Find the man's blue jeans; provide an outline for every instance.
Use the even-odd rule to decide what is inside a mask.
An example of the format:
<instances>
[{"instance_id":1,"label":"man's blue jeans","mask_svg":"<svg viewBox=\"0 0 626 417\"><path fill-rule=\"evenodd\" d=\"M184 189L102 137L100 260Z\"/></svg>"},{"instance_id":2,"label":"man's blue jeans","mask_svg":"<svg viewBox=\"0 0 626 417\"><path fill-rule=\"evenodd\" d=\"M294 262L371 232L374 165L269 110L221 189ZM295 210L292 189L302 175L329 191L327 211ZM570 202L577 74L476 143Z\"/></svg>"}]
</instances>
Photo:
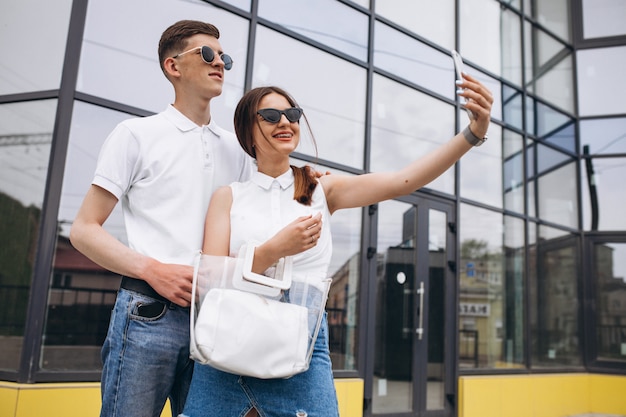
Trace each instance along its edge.
<instances>
[{"instance_id":1,"label":"man's blue jeans","mask_svg":"<svg viewBox=\"0 0 626 417\"><path fill-rule=\"evenodd\" d=\"M133 291L120 288L111 318L107 336L102 349L103 370L101 382L102 400L101 417L159 417L168 397L175 417L183 410L189 387L194 363L189 359L189 309L176 306Z\"/></svg>"}]
</instances>

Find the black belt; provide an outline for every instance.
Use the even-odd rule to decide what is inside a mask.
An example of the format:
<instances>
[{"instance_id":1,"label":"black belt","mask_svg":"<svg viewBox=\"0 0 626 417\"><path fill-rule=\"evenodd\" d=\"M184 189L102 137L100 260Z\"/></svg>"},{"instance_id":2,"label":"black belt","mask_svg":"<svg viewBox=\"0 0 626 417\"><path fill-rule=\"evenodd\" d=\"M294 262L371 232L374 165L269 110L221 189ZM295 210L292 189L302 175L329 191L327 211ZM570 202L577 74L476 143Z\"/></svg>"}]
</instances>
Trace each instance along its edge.
<instances>
[{"instance_id":1,"label":"black belt","mask_svg":"<svg viewBox=\"0 0 626 417\"><path fill-rule=\"evenodd\" d=\"M136 292L167 303L169 304L171 302L156 292L146 281L123 276L120 284L120 288Z\"/></svg>"}]
</instances>

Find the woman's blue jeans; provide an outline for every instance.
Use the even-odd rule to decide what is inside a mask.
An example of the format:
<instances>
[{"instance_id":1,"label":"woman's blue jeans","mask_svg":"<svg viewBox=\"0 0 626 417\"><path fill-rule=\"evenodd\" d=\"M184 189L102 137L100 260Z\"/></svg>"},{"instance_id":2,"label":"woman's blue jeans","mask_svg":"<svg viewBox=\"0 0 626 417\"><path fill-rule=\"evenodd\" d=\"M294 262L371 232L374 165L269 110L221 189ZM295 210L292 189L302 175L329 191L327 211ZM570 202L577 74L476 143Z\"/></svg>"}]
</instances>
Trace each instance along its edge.
<instances>
[{"instance_id":1,"label":"woman's blue jeans","mask_svg":"<svg viewBox=\"0 0 626 417\"><path fill-rule=\"evenodd\" d=\"M207 365L195 364L193 379L184 412L180 417L244 417L252 407L257 409L261 417L338 417L338 406L329 352L327 322L325 313L317 339L309 369L288 379L260 379L235 375L220 371Z\"/></svg>"}]
</instances>

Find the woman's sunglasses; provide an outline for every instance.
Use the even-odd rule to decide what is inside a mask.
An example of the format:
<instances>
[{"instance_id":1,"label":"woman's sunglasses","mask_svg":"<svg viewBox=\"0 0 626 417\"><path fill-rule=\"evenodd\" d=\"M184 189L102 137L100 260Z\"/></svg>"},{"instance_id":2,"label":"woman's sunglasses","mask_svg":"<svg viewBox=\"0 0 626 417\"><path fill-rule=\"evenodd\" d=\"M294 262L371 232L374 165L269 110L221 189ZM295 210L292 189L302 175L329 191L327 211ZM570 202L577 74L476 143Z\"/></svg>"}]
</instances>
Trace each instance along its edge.
<instances>
[{"instance_id":1,"label":"woman's sunglasses","mask_svg":"<svg viewBox=\"0 0 626 417\"><path fill-rule=\"evenodd\" d=\"M200 47L196 47L178 54L171 58L175 59L183 55L196 50L200 48L200 54L202 59L205 63L210 64L214 61L215 57L215 52L208 46L202 46ZM228 55L223 53L219 55L224 64L224 69L229 70L232 68L233 62L232 58Z\"/></svg>"},{"instance_id":2,"label":"woman's sunglasses","mask_svg":"<svg viewBox=\"0 0 626 417\"><path fill-rule=\"evenodd\" d=\"M266 121L274 124L279 122L283 114L284 114L290 123L298 122L301 117L303 113L303 109L296 107L292 107L284 110L280 110L271 108L261 109L256 112Z\"/></svg>"}]
</instances>

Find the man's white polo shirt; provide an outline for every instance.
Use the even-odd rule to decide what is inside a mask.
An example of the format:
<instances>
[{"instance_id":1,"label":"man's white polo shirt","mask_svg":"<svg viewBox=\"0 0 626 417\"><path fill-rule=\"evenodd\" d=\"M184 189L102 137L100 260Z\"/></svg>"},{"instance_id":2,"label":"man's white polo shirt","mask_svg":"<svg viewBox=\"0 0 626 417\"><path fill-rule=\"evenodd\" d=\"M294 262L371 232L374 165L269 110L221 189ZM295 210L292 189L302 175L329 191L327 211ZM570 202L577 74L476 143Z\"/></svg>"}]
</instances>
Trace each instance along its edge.
<instances>
[{"instance_id":1,"label":"man's white polo shirt","mask_svg":"<svg viewBox=\"0 0 626 417\"><path fill-rule=\"evenodd\" d=\"M201 248L204 230L204 222L210 198L216 188L249 178L253 169L251 158L242 150L234 134L218 127L213 120L208 125L198 126L171 105L164 111L150 117L129 119L119 124L108 137L101 150L92 184L103 188L121 200L129 245L132 249L166 263L192 264L194 254Z\"/></svg>"}]
</instances>

